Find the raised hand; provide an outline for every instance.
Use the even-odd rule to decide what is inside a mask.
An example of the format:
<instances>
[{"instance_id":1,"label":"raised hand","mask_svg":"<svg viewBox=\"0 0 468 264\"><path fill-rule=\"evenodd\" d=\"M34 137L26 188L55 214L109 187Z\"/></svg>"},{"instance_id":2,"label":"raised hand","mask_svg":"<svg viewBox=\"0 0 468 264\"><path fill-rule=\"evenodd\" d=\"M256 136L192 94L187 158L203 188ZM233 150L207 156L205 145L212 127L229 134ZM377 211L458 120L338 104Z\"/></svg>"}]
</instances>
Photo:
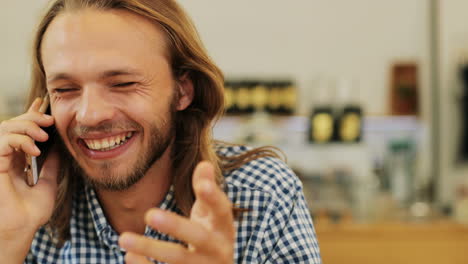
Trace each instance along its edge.
<instances>
[{"instance_id":1,"label":"raised hand","mask_svg":"<svg viewBox=\"0 0 468 264\"><path fill-rule=\"evenodd\" d=\"M231 203L224 192L216 185L214 167L208 162L201 162L195 169L193 177L193 185L195 192L196 200L192 208L191 214L189 219L170 212L157 209L150 209L145 217L145 222L154 229L172 236L187 243L188 247L174 243L156 240L132 233L123 233L119 241L120 245L127 250L126 260L127 264L138 263L151 263L148 258L173 264L184 263L221 264L233 262L233 255L235 239L235 234Z\"/></svg>"}]
</instances>

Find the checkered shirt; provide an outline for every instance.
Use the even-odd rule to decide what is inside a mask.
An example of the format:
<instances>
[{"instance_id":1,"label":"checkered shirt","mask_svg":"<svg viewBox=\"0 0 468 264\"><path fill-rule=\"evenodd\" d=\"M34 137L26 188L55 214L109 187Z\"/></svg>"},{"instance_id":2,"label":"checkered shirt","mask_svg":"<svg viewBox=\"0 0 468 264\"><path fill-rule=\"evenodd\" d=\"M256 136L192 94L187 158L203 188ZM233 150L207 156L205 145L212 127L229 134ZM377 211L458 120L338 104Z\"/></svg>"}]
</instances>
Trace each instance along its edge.
<instances>
[{"instance_id":1,"label":"checkered shirt","mask_svg":"<svg viewBox=\"0 0 468 264\"><path fill-rule=\"evenodd\" d=\"M316 264L321 263L319 249L315 232L302 189L302 184L290 169L280 160L270 157L264 157L249 162L225 175L226 191L229 198L235 206L248 209L235 224L237 230L234 257L234 263L303 263ZM118 234L107 221L93 188L85 187L84 192L77 193L74 197L70 229L71 237L62 248L57 248L45 228L39 229L35 236L25 263L62 263L66 264L79 263L124 263L125 252L118 245ZM159 207L166 210L181 213L176 206L172 186ZM248 148L241 146L223 146L217 148L218 155L231 156L245 152ZM173 238L150 228L146 226L145 236L164 241L180 242Z\"/></svg>"}]
</instances>

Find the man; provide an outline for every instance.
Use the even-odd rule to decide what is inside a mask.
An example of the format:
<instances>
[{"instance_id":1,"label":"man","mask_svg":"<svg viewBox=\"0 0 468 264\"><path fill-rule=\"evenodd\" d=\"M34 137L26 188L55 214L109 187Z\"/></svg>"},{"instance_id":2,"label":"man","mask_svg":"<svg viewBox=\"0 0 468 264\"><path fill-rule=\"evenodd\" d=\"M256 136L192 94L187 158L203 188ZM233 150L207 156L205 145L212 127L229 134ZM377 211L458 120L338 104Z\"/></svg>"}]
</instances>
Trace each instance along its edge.
<instances>
[{"instance_id":1,"label":"man","mask_svg":"<svg viewBox=\"0 0 468 264\"><path fill-rule=\"evenodd\" d=\"M154 261L170 263L307 263L321 263L315 234L299 180L268 148L253 149L214 142L210 134L213 121L221 114L223 105L223 76L206 54L189 19L173 0L55 0L41 22L35 40L30 109L24 114L0 124L0 213L3 217L0 229L0 257L4 263L148 263ZM28 186L24 179L24 153L37 156L41 153L34 142L47 142L52 149L41 154L47 155L37 186ZM39 114L40 98L47 93L51 99L48 114Z\"/></svg>"}]
</instances>

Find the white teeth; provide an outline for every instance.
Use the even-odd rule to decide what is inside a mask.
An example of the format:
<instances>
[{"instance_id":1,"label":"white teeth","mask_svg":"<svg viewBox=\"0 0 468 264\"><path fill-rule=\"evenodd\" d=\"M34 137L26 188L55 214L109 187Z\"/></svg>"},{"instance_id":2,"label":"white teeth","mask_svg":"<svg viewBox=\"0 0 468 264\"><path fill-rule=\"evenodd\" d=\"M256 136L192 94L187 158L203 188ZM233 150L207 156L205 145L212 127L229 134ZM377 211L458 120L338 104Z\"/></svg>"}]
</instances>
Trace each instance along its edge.
<instances>
[{"instance_id":1,"label":"white teeth","mask_svg":"<svg viewBox=\"0 0 468 264\"><path fill-rule=\"evenodd\" d=\"M119 146L126 142L133 134L133 132L130 132L116 136L98 140L92 140L90 139L84 140L88 148L95 150L106 151L110 150Z\"/></svg>"},{"instance_id":2,"label":"white teeth","mask_svg":"<svg viewBox=\"0 0 468 264\"><path fill-rule=\"evenodd\" d=\"M109 147L109 139L103 139L101 142L101 148L102 148L104 149Z\"/></svg>"},{"instance_id":3,"label":"white teeth","mask_svg":"<svg viewBox=\"0 0 468 264\"><path fill-rule=\"evenodd\" d=\"M111 138L113 139L107 139L107 142L109 147L113 147L116 143L115 142L115 138Z\"/></svg>"},{"instance_id":4,"label":"white teeth","mask_svg":"<svg viewBox=\"0 0 468 264\"><path fill-rule=\"evenodd\" d=\"M102 144L103 146L103 142L101 141L95 141L94 143L95 149L102 149L103 148Z\"/></svg>"},{"instance_id":5,"label":"white teeth","mask_svg":"<svg viewBox=\"0 0 468 264\"><path fill-rule=\"evenodd\" d=\"M110 147L112 147L116 145L117 144L115 138L111 139L113 140L108 140L109 146Z\"/></svg>"}]
</instances>

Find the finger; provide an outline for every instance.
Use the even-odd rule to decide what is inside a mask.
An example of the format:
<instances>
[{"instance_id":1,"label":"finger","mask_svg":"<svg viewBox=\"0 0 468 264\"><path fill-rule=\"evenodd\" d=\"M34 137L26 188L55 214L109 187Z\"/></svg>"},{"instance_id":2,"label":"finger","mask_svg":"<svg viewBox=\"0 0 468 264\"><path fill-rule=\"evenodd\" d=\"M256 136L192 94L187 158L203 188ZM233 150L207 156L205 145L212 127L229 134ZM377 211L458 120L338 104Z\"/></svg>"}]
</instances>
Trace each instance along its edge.
<instances>
[{"instance_id":1,"label":"finger","mask_svg":"<svg viewBox=\"0 0 468 264\"><path fill-rule=\"evenodd\" d=\"M225 233L230 235L234 233L233 228L229 223L233 223L232 207L231 203L224 192L221 189L215 182L214 177L215 173L212 164L205 162L201 162L194 173L194 177L199 181L194 183L195 195L197 199L196 203L201 203L201 210L206 210L209 212L203 212L200 214L206 213L211 214L212 223L215 230L223 230Z\"/></svg>"},{"instance_id":2,"label":"finger","mask_svg":"<svg viewBox=\"0 0 468 264\"><path fill-rule=\"evenodd\" d=\"M5 156L10 155L16 150L20 150L30 155L35 156L40 156L40 150L35 144L32 138L28 136L24 135L16 134L9 134L2 136L0 143L0 156ZM2 171L1 169L0 167L0 171Z\"/></svg>"},{"instance_id":3,"label":"finger","mask_svg":"<svg viewBox=\"0 0 468 264\"><path fill-rule=\"evenodd\" d=\"M187 259L188 260L194 257L194 254L188 251L188 249L181 245L175 243L156 240L143 236L132 233L126 232L121 235L119 239L119 245L127 251L148 257L157 260L161 262L165 262L173 264L183 263L187 263Z\"/></svg>"},{"instance_id":4,"label":"finger","mask_svg":"<svg viewBox=\"0 0 468 264\"><path fill-rule=\"evenodd\" d=\"M195 169L193 175L192 180L192 184L195 194L197 200L196 201L197 206L192 208L191 216L195 214L198 217L207 217L210 213L210 209L208 204L204 203L202 199L201 194L202 187L205 182L210 182L214 181L214 170L212 166L209 162L203 161L198 164Z\"/></svg>"},{"instance_id":5,"label":"finger","mask_svg":"<svg viewBox=\"0 0 468 264\"><path fill-rule=\"evenodd\" d=\"M28 120L9 120L2 123L1 131L0 133L4 135L13 133L14 134L19 134L28 135L35 140L42 142L47 141L48 135L40 126L33 122Z\"/></svg>"},{"instance_id":6,"label":"finger","mask_svg":"<svg viewBox=\"0 0 468 264\"><path fill-rule=\"evenodd\" d=\"M38 111L40 107L40 106L42 103L42 98L38 97L36 98L35 98L33 102L29 108L27 112L34 111Z\"/></svg>"},{"instance_id":7,"label":"finger","mask_svg":"<svg viewBox=\"0 0 468 264\"><path fill-rule=\"evenodd\" d=\"M42 127L48 127L54 124L54 120L53 116L35 111L31 111L16 117L10 120L26 120L31 121L37 124Z\"/></svg>"},{"instance_id":8,"label":"finger","mask_svg":"<svg viewBox=\"0 0 468 264\"><path fill-rule=\"evenodd\" d=\"M125 263L128 264L151 264L154 263L150 261L145 257L141 255L130 252L128 252L125 256Z\"/></svg>"},{"instance_id":9,"label":"finger","mask_svg":"<svg viewBox=\"0 0 468 264\"><path fill-rule=\"evenodd\" d=\"M232 211L232 205L224 192L216 185L210 182L206 182L206 183L202 185L198 195L196 203L202 203L204 208L208 208L208 211L210 222L212 229L223 234L223 236L229 240L229 241L234 240L234 221ZM196 210L196 204L194 209Z\"/></svg>"},{"instance_id":10,"label":"finger","mask_svg":"<svg viewBox=\"0 0 468 264\"><path fill-rule=\"evenodd\" d=\"M164 211L159 209L150 209L145 216L145 220L146 224L163 233L170 235L195 247L196 248L206 252L217 252L219 243L213 243L213 241L219 241L219 237L215 237L213 233L200 224L194 221L171 212Z\"/></svg>"},{"instance_id":11,"label":"finger","mask_svg":"<svg viewBox=\"0 0 468 264\"><path fill-rule=\"evenodd\" d=\"M193 186L197 186L197 185L205 180L211 181L215 182L215 173L213 165L210 162L206 161L201 161L196 167L194 171L193 178L193 183L192 181Z\"/></svg>"}]
</instances>

